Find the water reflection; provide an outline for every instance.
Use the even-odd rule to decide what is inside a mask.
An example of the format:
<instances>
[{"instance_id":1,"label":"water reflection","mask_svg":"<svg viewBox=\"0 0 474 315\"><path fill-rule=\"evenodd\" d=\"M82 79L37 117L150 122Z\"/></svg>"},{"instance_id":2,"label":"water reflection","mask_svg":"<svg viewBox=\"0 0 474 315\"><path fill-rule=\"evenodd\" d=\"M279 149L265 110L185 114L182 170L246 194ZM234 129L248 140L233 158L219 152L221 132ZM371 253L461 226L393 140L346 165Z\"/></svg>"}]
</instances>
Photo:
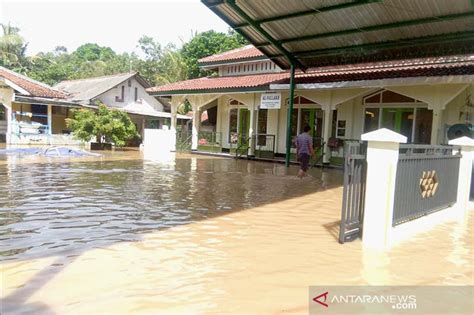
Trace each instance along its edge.
<instances>
[{"instance_id":1,"label":"water reflection","mask_svg":"<svg viewBox=\"0 0 474 315\"><path fill-rule=\"evenodd\" d=\"M308 285L395 284L405 285L428 284L473 284L473 215L461 222L447 223L383 254L363 251L360 240L340 245L333 230L337 227L340 214L341 173L336 170L311 169L312 178L301 180L296 178L296 168L285 169L283 165L193 156L177 156L175 161L164 163L147 162L139 158L129 159L122 158L76 162L12 163L0 164L0 186L1 228L2 271L5 283L3 304L6 311L18 313L172 313L307 313Z\"/></svg>"},{"instance_id":2,"label":"water reflection","mask_svg":"<svg viewBox=\"0 0 474 315\"><path fill-rule=\"evenodd\" d=\"M224 214L265 204L315 191L320 184L320 178L308 179L303 186L292 177L285 180L274 175L275 169L283 167L265 163L248 163L244 161L221 159L180 158L168 163L154 163L141 160L64 163L9 163L0 167L1 182L0 187L0 214L1 220L0 232L4 241L1 252L4 260L35 258L47 255L64 255L104 246L119 241L135 241L140 239L141 234L197 221ZM333 173L332 185L339 185L339 171L329 171Z\"/></svg>"}]
</instances>

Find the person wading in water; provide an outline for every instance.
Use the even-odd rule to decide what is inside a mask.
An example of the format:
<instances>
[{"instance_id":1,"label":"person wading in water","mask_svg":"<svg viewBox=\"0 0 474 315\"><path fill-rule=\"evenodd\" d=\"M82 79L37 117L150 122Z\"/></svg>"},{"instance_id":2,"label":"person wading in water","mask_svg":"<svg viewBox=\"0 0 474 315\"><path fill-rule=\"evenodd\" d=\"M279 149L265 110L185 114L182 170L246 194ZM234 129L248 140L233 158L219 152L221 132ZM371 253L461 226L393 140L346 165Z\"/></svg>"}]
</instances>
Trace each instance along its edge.
<instances>
[{"instance_id":1,"label":"person wading in water","mask_svg":"<svg viewBox=\"0 0 474 315\"><path fill-rule=\"evenodd\" d=\"M314 153L312 142L312 138L309 134L311 127L306 124L303 129L303 133L298 136L296 140L297 156L300 163L300 169L297 176L300 178L306 177L306 173L309 167L309 161L311 157Z\"/></svg>"}]
</instances>

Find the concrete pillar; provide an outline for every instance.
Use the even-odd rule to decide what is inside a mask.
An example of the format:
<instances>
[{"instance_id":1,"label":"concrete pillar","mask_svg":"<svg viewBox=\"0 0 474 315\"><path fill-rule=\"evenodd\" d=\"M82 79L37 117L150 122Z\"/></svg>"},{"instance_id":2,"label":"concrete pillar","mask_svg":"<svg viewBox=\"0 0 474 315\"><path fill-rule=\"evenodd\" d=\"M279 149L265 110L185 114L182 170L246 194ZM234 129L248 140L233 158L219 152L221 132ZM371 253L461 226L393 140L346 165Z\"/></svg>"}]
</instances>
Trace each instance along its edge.
<instances>
[{"instance_id":1,"label":"concrete pillar","mask_svg":"<svg viewBox=\"0 0 474 315\"><path fill-rule=\"evenodd\" d=\"M439 107L434 107L433 110L432 128L431 133L431 139L430 144L433 145L438 145L440 141L439 137L441 126L441 121L442 109Z\"/></svg>"},{"instance_id":2,"label":"concrete pillar","mask_svg":"<svg viewBox=\"0 0 474 315\"><path fill-rule=\"evenodd\" d=\"M170 129L171 131L176 132L177 124L177 114L178 106L176 105L171 105L171 114Z\"/></svg>"},{"instance_id":3,"label":"concrete pillar","mask_svg":"<svg viewBox=\"0 0 474 315\"><path fill-rule=\"evenodd\" d=\"M367 158L367 171L366 182L365 205L363 224L363 243L365 247L376 249L383 249L388 245L392 226L396 174L398 161L399 149L399 143L407 143L407 138L388 129L383 128L378 130L361 135L362 141L368 141Z\"/></svg>"},{"instance_id":4,"label":"concrete pillar","mask_svg":"<svg viewBox=\"0 0 474 315\"><path fill-rule=\"evenodd\" d=\"M470 191L472 176L472 165L474 153L474 140L468 137L463 137L449 141L449 145L461 146L461 150L462 156L460 161L460 165L458 182L457 206L463 209L467 210L470 195Z\"/></svg>"},{"instance_id":5,"label":"concrete pillar","mask_svg":"<svg viewBox=\"0 0 474 315\"><path fill-rule=\"evenodd\" d=\"M177 122L177 115L178 105L174 104L171 104L171 113L170 130L173 138L172 143L172 151L176 151L176 142Z\"/></svg>"},{"instance_id":6,"label":"concrete pillar","mask_svg":"<svg viewBox=\"0 0 474 315\"><path fill-rule=\"evenodd\" d=\"M198 136L200 127L201 117L201 113L198 107L194 105L193 109L193 113L192 130L192 145L191 149L193 150L197 150L198 148Z\"/></svg>"},{"instance_id":7,"label":"concrete pillar","mask_svg":"<svg viewBox=\"0 0 474 315\"><path fill-rule=\"evenodd\" d=\"M13 117L12 111L11 102L8 107L5 103L5 112L7 123L6 144L10 144L11 135L12 131L12 115Z\"/></svg>"},{"instance_id":8,"label":"concrete pillar","mask_svg":"<svg viewBox=\"0 0 474 315\"><path fill-rule=\"evenodd\" d=\"M48 131L48 135L52 135L52 105L47 105L47 117Z\"/></svg>"},{"instance_id":9,"label":"concrete pillar","mask_svg":"<svg viewBox=\"0 0 474 315\"><path fill-rule=\"evenodd\" d=\"M323 163L330 163L330 153L331 153L330 149L328 145L329 139L331 135L332 127L332 109L330 105L326 105L323 109L324 113L323 126L323 140L325 144L324 145L324 152L325 154L323 159Z\"/></svg>"},{"instance_id":10,"label":"concrete pillar","mask_svg":"<svg viewBox=\"0 0 474 315\"><path fill-rule=\"evenodd\" d=\"M249 137L249 146L248 155L253 156L255 155L255 142L253 137L255 133L256 123L256 113L255 102L254 100L250 106L249 105L250 115L250 121L248 137Z\"/></svg>"}]
</instances>

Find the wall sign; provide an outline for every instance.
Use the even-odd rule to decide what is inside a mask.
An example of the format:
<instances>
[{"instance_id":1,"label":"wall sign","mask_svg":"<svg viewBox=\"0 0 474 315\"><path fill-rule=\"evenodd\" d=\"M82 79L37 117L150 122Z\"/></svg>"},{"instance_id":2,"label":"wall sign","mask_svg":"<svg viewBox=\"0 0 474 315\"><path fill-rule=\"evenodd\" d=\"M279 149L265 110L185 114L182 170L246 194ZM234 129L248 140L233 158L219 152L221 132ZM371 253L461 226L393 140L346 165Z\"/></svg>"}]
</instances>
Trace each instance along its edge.
<instances>
[{"instance_id":1,"label":"wall sign","mask_svg":"<svg viewBox=\"0 0 474 315\"><path fill-rule=\"evenodd\" d=\"M261 101L260 108L263 109L280 109L281 107L281 93L265 93L261 95Z\"/></svg>"}]
</instances>

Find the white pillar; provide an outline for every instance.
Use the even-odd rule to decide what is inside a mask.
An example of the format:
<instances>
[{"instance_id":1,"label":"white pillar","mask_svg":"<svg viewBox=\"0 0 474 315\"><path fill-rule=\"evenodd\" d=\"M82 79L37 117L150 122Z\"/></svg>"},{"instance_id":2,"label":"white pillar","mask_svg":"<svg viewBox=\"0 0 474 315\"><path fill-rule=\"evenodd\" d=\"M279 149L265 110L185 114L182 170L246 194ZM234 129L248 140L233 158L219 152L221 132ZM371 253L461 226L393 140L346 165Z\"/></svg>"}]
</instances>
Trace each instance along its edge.
<instances>
[{"instance_id":1,"label":"white pillar","mask_svg":"<svg viewBox=\"0 0 474 315\"><path fill-rule=\"evenodd\" d=\"M474 153L474 140L468 137L463 137L449 141L449 145L461 146L461 150L462 156L460 161L460 165L458 181L457 206L467 210L469 201L470 193L472 170L472 165Z\"/></svg>"},{"instance_id":2,"label":"white pillar","mask_svg":"<svg viewBox=\"0 0 474 315\"><path fill-rule=\"evenodd\" d=\"M252 105L249 106L250 114L250 118L249 135L248 133L249 141L249 149L248 154L251 156L255 155L255 149L254 151L255 142L253 138L253 136L255 132L255 124L256 124L255 120L256 114L255 103L253 100Z\"/></svg>"},{"instance_id":3,"label":"white pillar","mask_svg":"<svg viewBox=\"0 0 474 315\"><path fill-rule=\"evenodd\" d=\"M51 135L52 135L52 105L47 105L47 118L48 130L48 134Z\"/></svg>"},{"instance_id":4,"label":"white pillar","mask_svg":"<svg viewBox=\"0 0 474 315\"><path fill-rule=\"evenodd\" d=\"M395 186L396 175L399 151L399 144L408 142L406 137L387 129L383 128L378 130L361 135L362 141L368 141L367 158L367 168L364 219L363 220L363 242L364 246L374 249L383 249L388 245L390 233L392 226Z\"/></svg>"},{"instance_id":5,"label":"white pillar","mask_svg":"<svg viewBox=\"0 0 474 315\"><path fill-rule=\"evenodd\" d=\"M172 142L172 151L176 151L176 141L177 121L177 115L178 105L174 104L171 104L171 113L170 130L174 140Z\"/></svg>"},{"instance_id":6,"label":"white pillar","mask_svg":"<svg viewBox=\"0 0 474 315\"><path fill-rule=\"evenodd\" d=\"M196 106L194 107L193 108L193 112L192 131L192 145L191 149L193 150L197 150L198 148L198 137L200 126L201 117L201 113L198 107Z\"/></svg>"},{"instance_id":7,"label":"white pillar","mask_svg":"<svg viewBox=\"0 0 474 315\"><path fill-rule=\"evenodd\" d=\"M8 107L5 103L4 105L6 112L5 111L7 122L7 126L6 143L9 144L10 144L11 135L12 131L12 106L11 102Z\"/></svg>"},{"instance_id":8,"label":"white pillar","mask_svg":"<svg viewBox=\"0 0 474 315\"><path fill-rule=\"evenodd\" d=\"M332 109L330 105L328 104L323 108L324 112L323 129L324 152L325 154L324 153L323 163L330 163L330 153L331 153L330 149L328 145L329 139L331 135L332 127Z\"/></svg>"},{"instance_id":9,"label":"white pillar","mask_svg":"<svg viewBox=\"0 0 474 315\"><path fill-rule=\"evenodd\" d=\"M440 140L439 138L442 110L440 107L434 107L433 110L432 128L431 131L431 139L430 144L433 145L438 145Z\"/></svg>"}]
</instances>

